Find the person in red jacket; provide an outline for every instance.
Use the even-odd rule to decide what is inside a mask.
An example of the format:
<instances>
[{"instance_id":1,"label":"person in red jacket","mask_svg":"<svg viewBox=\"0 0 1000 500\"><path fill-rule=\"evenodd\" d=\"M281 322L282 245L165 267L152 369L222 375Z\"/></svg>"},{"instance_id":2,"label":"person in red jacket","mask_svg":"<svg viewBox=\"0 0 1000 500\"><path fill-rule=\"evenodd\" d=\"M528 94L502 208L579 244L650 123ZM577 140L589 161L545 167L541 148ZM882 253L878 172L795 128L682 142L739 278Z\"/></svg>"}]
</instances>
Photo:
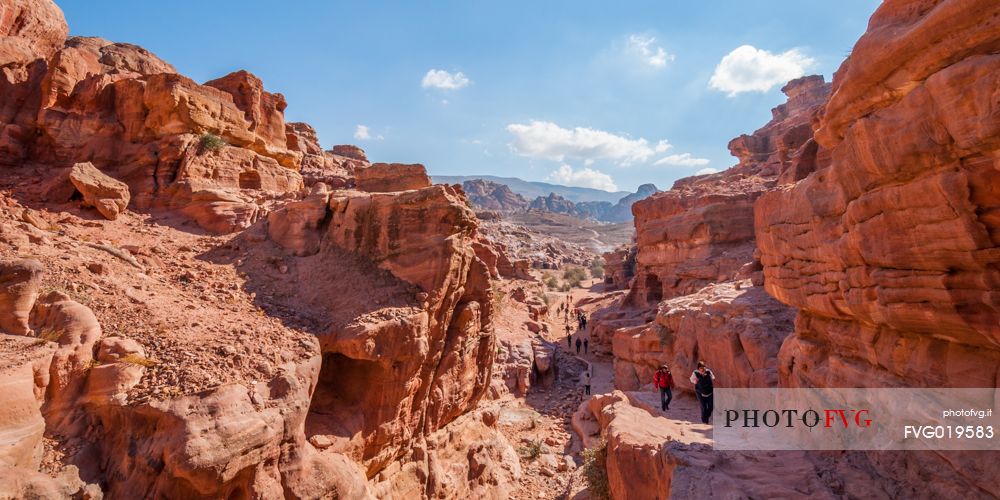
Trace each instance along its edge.
<instances>
[{"instance_id":1,"label":"person in red jacket","mask_svg":"<svg viewBox=\"0 0 1000 500\"><path fill-rule=\"evenodd\" d=\"M662 412L669 410L669 404L672 399L672 390L674 386L674 381L668 366L665 364L660 366L654 376L654 384L660 393L661 405Z\"/></svg>"}]
</instances>

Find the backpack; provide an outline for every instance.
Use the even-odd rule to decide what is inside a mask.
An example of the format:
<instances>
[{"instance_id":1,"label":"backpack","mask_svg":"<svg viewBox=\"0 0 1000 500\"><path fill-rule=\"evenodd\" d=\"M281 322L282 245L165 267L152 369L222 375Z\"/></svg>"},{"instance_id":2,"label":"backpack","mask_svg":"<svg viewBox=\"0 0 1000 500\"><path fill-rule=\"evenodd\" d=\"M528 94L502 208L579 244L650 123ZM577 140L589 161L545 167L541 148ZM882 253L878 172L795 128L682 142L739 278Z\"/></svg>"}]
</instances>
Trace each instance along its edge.
<instances>
[{"instance_id":1,"label":"backpack","mask_svg":"<svg viewBox=\"0 0 1000 500\"><path fill-rule=\"evenodd\" d=\"M713 388L712 374L708 371L703 375L696 371L695 374L697 378L697 382L695 385L697 392L706 396L712 394L714 387Z\"/></svg>"}]
</instances>

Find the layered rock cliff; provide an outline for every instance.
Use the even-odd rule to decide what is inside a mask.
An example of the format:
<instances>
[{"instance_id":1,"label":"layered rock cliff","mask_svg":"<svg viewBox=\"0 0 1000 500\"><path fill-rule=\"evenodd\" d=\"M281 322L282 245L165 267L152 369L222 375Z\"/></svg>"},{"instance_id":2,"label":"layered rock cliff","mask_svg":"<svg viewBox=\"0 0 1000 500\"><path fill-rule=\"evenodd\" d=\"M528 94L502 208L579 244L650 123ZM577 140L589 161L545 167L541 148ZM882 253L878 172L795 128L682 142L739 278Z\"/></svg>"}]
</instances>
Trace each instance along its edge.
<instances>
[{"instance_id":1,"label":"layered rock cliff","mask_svg":"<svg viewBox=\"0 0 1000 500\"><path fill-rule=\"evenodd\" d=\"M940 0L883 2L828 89L807 78L786 86L790 103L775 110L775 120L753 135L736 138L729 146L741 163L727 172L678 182L673 190L635 205L638 245L636 278L627 304L602 314L596 334L613 341L617 386L636 390L648 382L657 363L665 362L686 375L694 358L705 359L718 371L720 387L995 387L1000 381L1000 337L998 223L1000 173L996 89L1000 87L1000 7L994 2ZM614 498L683 496L704 493L726 496L785 495L775 473L824 478L817 483L799 481L788 495L937 498L951 496L996 497L1000 492L996 463L975 452L708 453L685 428L664 434L644 430L663 424L652 420L659 412L636 392L593 398L574 420L599 428L607 439L607 471ZM659 479L656 484L628 480L624 470Z\"/></svg>"},{"instance_id":2,"label":"layered rock cliff","mask_svg":"<svg viewBox=\"0 0 1000 500\"><path fill-rule=\"evenodd\" d=\"M660 364L670 364L677 374L689 373L700 359L719 369L729 386L764 387L777 384L778 368L775 357L786 335L791 332L794 312L769 296L761 287L763 279L756 253L753 204L761 195L806 171L818 152L811 137L810 119L823 107L830 88L821 77L813 76L792 81L783 88L789 101L773 109L771 121L752 135L743 135L730 142L730 150L740 163L724 172L678 180L672 189L634 203L636 248L604 255L611 282L630 289L622 304L595 313L592 333L600 351L610 351L615 357L616 387L632 390L651 384L653 374ZM688 384L681 383L681 391L690 389Z\"/></svg>"},{"instance_id":3,"label":"layered rock cliff","mask_svg":"<svg viewBox=\"0 0 1000 500\"><path fill-rule=\"evenodd\" d=\"M478 221L460 189L431 185L422 165L371 164L361 149L343 145L324 152L312 126L284 121L285 99L244 70L198 85L141 47L94 38L66 37L67 26L58 7L48 1L0 0L0 221L0 370L10 381L0 416L0 497L353 498L414 496L504 498L519 470L501 465L516 454L495 425L497 416L474 410L490 384L494 357L492 276L501 257L494 252L493 268L483 261Z\"/></svg>"},{"instance_id":4,"label":"layered rock cliff","mask_svg":"<svg viewBox=\"0 0 1000 500\"><path fill-rule=\"evenodd\" d=\"M994 1L893 2L886 2L873 16L868 29L835 76L830 102L816 124L816 142L826 153L814 174L793 185L763 196L756 205L756 228L768 293L799 310L795 333L781 349L782 384L792 386L872 386L995 387L1000 381L1000 217L1000 168L997 159L1000 125L996 117L996 90L1000 84L1000 7Z\"/></svg>"},{"instance_id":5,"label":"layered rock cliff","mask_svg":"<svg viewBox=\"0 0 1000 500\"><path fill-rule=\"evenodd\" d=\"M822 77L814 76L794 80L784 87L789 102L772 109L773 119L752 135L744 135L730 142L730 152L740 160L738 165L717 174L685 178L676 182L672 189L635 203L633 207L638 251L636 259L636 280L630 300L637 304L655 305L662 300L694 292L710 283L734 279L746 264L753 262L754 240L753 205L757 198L777 185L781 174L815 154L811 149L809 121L824 103L830 89Z\"/></svg>"},{"instance_id":6,"label":"layered rock cliff","mask_svg":"<svg viewBox=\"0 0 1000 500\"><path fill-rule=\"evenodd\" d=\"M68 28L60 10L49 1L7 1L0 5L3 13L0 91L0 166L39 164L52 169L67 168L77 163L90 162L99 170L127 184L132 195L130 209L145 210L164 208L183 214L210 232L225 233L245 228L266 215L275 201L296 194L304 184L322 181L333 187L350 187L355 169L367 165L367 160L357 147L321 151L313 129L305 124L284 123L285 97L265 90L262 80L243 70L200 84L178 74L172 66L139 46L86 37L66 37ZM65 191L56 190L51 201L64 202Z\"/></svg>"}]
</instances>

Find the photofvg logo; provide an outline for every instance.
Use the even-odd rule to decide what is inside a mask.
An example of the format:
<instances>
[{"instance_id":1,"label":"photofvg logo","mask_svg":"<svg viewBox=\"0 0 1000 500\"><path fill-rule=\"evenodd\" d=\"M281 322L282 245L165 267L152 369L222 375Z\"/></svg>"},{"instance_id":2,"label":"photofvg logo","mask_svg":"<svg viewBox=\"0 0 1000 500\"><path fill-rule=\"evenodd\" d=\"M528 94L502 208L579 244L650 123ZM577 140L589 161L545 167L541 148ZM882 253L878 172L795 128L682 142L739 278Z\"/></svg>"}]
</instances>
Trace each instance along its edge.
<instances>
[{"instance_id":1,"label":"photofvg logo","mask_svg":"<svg viewBox=\"0 0 1000 500\"><path fill-rule=\"evenodd\" d=\"M771 428L781 426L791 428L800 425L810 428L814 428L820 426L828 429L841 427L846 429L852 427L867 428L872 426L872 421L869 417L870 411L866 409L825 409L819 410L809 409L801 410L797 409L765 410L745 408L741 410L725 409L725 427L737 426L758 428L762 426Z\"/></svg>"},{"instance_id":2,"label":"photofvg logo","mask_svg":"<svg viewBox=\"0 0 1000 500\"><path fill-rule=\"evenodd\" d=\"M1000 450L1000 421L993 416L1000 414L993 411L1000 402L1000 390L993 388L969 389L729 389L716 387L715 392L715 408L712 419L715 449L741 450Z\"/></svg>"}]
</instances>

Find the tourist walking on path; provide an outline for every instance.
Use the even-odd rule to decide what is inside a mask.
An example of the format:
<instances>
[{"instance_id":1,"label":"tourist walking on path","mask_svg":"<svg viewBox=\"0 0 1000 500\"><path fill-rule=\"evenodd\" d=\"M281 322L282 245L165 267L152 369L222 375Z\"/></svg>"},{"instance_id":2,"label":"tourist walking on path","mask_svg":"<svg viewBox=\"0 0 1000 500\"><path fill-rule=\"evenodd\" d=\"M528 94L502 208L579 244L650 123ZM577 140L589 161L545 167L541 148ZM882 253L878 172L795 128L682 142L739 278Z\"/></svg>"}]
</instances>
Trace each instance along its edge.
<instances>
[{"instance_id":1,"label":"tourist walking on path","mask_svg":"<svg viewBox=\"0 0 1000 500\"><path fill-rule=\"evenodd\" d=\"M654 385L660 391L661 410L665 411L669 410L669 405L672 399L672 390L674 386L674 380L668 366L664 364L662 364L654 375Z\"/></svg>"},{"instance_id":2,"label":"tourist walking on path","mask_svg":"<svg viewBox=\"0 0 1000 500\"><path fill-rule=\"evenodd\" d=\"M589 340L586 338L584 338L583 341L583 349L585 356L588 352L588 348Z\"/></svg>"},{"instance_id":3,"label":"tourist walking on path","mask_svg":"<svg viewBox=\"0 0 1000 500\"><path fill-rule=\"evenodd\" d=\"M707 424L712 413L714 405L713 391L715 375L705 364L704 361L699 361L696 370L691 373L690 380L695 386L695 392L700 404L702 421L703 423Z\"/></svg>"},{"instance_id":4,"label":"tourist walking on path","mask_svg":"<svg viewBox=\"0 0 1000 500\"><path fill-rule=\"evenodd\" d=\"M582 342L580 338L578 337L576 340L575 344L576 346L576 352L579 356L581 350Z\"/></svg>"},{"instance_id":5,"label":"tourist walking on path","mask_svg":"<svg viewBox=\"0 0 1000 500\"><path fill-rule=\"evenodd\" d=\"M589 367L581 374L581 383L584 387L585 395L591 395L591 376Z\"/></svg>"},{"instance_id":6,"label":"tourist walking on path","mask_svg":"<svg viewBox=\"0 0 1000 500\"><path fill-rule=\"evenodd\" d=\"M567 323L566 328L568 349L572 350L572 338L571 327Z\"/></svg>"}]
</instances>

